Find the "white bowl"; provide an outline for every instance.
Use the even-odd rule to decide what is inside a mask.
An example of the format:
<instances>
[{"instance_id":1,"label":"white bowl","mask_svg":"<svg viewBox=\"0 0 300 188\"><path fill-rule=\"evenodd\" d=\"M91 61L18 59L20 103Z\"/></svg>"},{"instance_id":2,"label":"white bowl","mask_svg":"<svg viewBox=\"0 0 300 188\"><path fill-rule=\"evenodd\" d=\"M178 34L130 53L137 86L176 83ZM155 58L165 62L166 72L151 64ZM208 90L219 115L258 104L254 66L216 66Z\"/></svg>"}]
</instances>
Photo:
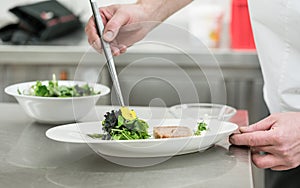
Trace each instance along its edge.
<instances>
[{"instance_id":1,"label":"white bowl","mask_svg":"<svg viewBox=\"0 0 300 188\"><path fill-rule=\"evenodd\" d=\"M217 119L225 121L227 121L233 116L236 114L237 110L233 107L227 105L208 103L191 103L189 104L183 104L172 106L169 110L172 115L176 118L187 118L206 119Z\"/></svg>"},{"instance_id":2,"label":"white bowl","mask_svg":"<svg viewBox=\"0 0 300 188\"><path fill-rule=\"evenodd\" d=\"M36 121L41 123L54 124L59 124L79 121L85 116L94 108L96 103L101 96L107 95L111 91L108 87L101 84L92 84L88 83L90 87L93 87L96 92L100 91L100 94L88 96L59 98L57 97L44 97L25 95L18 93L18 89L21 91L28 90L31 86L36 84L35 80L34 82L28 82L16 84L6 87L5 90L6 93L15 97L18 102L27 114ZM78 81L63 81L59 80L58 83L60 85L72 86L77 84L80 86L85 84L88 82ZM48 81L41 82L45 85L48 85Z\"/></svg>"}]
</instances>

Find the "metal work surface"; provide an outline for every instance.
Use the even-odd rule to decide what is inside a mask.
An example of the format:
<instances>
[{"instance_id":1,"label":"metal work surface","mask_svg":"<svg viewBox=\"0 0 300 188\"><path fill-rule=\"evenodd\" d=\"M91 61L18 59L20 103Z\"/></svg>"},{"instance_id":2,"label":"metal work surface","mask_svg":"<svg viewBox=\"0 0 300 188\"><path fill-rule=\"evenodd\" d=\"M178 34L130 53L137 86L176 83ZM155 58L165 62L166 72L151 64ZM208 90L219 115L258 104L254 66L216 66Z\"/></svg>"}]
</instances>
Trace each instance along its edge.
<instances>
[{"instance_id":1,"label":"metal work surface","mask_svg":"<svg viewBox=\"0 0 300 188\"><path fill-rule=\"evenodd\" d=\"M54 126L40 124L33 122L25 114L18 104L0 103L0 110L0 183L1 187L109 187L208 187L242 187L247 188L253 187L250 156L248 148L241 148L229 145L226 139L222 141L206 151L172 157L168 160L159 164L152 166L138 168L121 166L106 160L98 155L86 144L73 144L57 142L49 139L45 136L45 131ZM141 117L147 117L151 113L152 117L160 117L163 113L165 118L172 117L165 108L133 107ZM236 116L231 120L242 126L246 126L248 119L246 111L238 111ZM97 106L97 112L102 115L107 111L111 110L112 106Z\"/></svg>"}]
</instances>

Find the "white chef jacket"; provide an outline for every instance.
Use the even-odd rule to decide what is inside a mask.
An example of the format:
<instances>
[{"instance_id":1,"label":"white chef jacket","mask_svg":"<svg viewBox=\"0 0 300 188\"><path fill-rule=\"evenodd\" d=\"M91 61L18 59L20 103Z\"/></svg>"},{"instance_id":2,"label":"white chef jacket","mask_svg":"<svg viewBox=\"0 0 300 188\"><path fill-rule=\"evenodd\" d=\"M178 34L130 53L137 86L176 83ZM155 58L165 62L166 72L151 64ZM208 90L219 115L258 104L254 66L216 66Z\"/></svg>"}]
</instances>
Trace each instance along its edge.
<instances>
[{"instance_id":1,"label":"white chef jacket","mask_svg":"<svg viewBox=\"0 0 300 188\"><path fill-rule=\"evenodd\" d=\"M248 0L251 21L257 50L259 58L264 79L264 97L267 105L271 113L289 111L300 111L300 0Z\"/></svg>"}]
</instances>

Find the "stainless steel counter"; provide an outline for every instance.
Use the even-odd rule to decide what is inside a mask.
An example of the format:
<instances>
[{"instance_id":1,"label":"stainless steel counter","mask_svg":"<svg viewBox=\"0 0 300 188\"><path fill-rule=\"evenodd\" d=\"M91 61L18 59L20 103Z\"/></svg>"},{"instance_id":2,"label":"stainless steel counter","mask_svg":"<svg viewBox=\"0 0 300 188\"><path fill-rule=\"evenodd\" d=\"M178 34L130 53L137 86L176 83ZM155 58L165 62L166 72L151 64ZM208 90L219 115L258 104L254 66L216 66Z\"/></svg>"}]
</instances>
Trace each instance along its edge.
<instances>
[{"instance_id":1,"label":"stainless steel counter","mask_svg":"<svg viewBox=\"0 0 300 188\"><path fill-rule=\"evenodd\" d=\"M240 187L247 188L253 187L249 150L245 148L239 148L228 144L227 140L222 141L206 151L173 157L165 162L152 166L136 168L117 165L106 160L96 154L85 144L72 144L55 142L45 137L45 131L53 126L38 124L31 121L24 113L18 104L0 103L0 110L0 183L1 187L94 187L193 187ZM172 116L164 108L160 108L151 108L151 113L152 117L161 117L162 112L166 118ZM241 125L247 124L247 113L240 111L233 121ZM150 113L149 108L145 107L133 107L141 117L147 117ZM102 114L111 109L111 106L97 106L97 113Z\"/></svg>"}]
</instances>

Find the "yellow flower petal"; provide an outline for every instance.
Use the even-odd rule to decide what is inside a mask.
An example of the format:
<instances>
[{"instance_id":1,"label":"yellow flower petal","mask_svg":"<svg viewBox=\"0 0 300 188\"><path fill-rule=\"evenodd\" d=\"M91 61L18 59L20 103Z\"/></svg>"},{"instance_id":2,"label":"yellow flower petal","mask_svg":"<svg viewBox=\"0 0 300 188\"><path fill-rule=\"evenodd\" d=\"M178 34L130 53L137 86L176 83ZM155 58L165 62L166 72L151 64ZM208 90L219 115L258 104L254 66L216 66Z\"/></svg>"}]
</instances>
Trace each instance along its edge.
<instances>
[{"instance_id":1,"label":"yellow flower petal","mask_svg":"<svg viewBox=\"0 0 300 188\"><path fill-rule=\"evenodd\" d=\"M137 118L136 114L134 110L130 110L126 107L122 107L120 108L121 114L126 120L133 120Z\"/></svg>"}]
</instances>

